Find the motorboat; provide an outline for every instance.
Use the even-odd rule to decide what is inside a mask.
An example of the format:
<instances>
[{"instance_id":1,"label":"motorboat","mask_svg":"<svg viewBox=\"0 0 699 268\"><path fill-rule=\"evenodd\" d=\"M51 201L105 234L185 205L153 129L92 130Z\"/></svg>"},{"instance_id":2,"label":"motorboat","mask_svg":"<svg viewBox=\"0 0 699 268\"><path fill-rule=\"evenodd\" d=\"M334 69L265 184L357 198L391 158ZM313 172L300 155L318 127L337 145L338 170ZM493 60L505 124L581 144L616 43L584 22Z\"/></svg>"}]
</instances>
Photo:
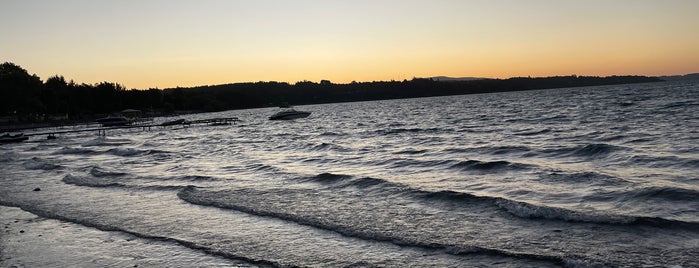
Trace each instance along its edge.
<instances>
[{"instance_id":1,"label":"motorboat","mask_svg":"<svg viewBox=\"0 0 699 268\"><path fill-rule=\"evenodd\" d=\"M302 111L298 111L289 106L285 106L287 107L279 107L283 109L269 117L269 120L289 120L308 117L311 113L312 112Z\"/></svg>"},{"instance_id":2,"label":"motorboat","mask_svg":"<svg viewBox=\"0 0 699 268\"><path fill-rule=\"evenodd\" d=\"M104 118L97 119L96 122L100 123L102 127L117 126L122 126L129 125L133 122L127 118L123 116L115 115L111 115Z\"/></svg>"},{"instance_id":3,"label":"motorboat","mask_svg":"<svg viewBox=\"0 0 699 268\"><path fill-rule=\"evenodd\" d=\"M29 137L24 135L23 133L15 134L4 133L4 134L0 136L0 143L12 143L21 142L29 139Z\"/></svg>"}]
</instances>

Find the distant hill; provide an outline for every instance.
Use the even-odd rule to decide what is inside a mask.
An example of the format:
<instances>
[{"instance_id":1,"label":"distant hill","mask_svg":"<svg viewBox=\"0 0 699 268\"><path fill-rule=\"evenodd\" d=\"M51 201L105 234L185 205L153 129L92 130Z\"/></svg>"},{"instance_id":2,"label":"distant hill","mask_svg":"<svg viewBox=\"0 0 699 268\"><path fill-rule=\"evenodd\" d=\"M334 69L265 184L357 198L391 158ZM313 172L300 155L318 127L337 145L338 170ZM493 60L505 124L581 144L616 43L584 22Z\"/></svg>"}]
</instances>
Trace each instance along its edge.
<instances>
[{"instance_id":1,"label":"distant hill","mask_svg":"<svg viewBox=\"0 0 699 268\"><path fill-rule=\"evenodd\" d=\"M171 106L178 110L218 111L232 109L242 109L275 106L280 104L297 105L378 100L428 97L541 89L622 84L654 82L663 81L656 77L634 76L612 76L606 77L574 76L538 77L533 78L525 77L519 77L504 79L490 79L476 78L468 80L439 80L432 78L415 78L411 80L393 81L355 82L347 84L335 84L329 81L322 81L318 83L308 81L298 82L294 84L283 82L264 82L227 84L186 88L163 89L163 101L171 101Z\"/></svg>"},{"instance_id":2,"label":"distant hill","mask_svg":"<svg viewBox=\"0 0 699 268\"><path fill-rule=\"evenodd\" d=\"M429 78L435 81L449 82L452 81L465 81L482 80L489 79L489 78L469 77L457 77L439 76Z\"/></svg>"},{"instance_id":3,"label":"distant hill","mask_svg":"<svg viewBox=\"0 0 699 268\"><path fill-rule=\"evenodd\" d=\"M661 76L657 77L659 78L666 81L670 81L687 80L699 80L699 73L693 73L691 74L682 75L666 76Z\"/></svg>"}]
</instances>

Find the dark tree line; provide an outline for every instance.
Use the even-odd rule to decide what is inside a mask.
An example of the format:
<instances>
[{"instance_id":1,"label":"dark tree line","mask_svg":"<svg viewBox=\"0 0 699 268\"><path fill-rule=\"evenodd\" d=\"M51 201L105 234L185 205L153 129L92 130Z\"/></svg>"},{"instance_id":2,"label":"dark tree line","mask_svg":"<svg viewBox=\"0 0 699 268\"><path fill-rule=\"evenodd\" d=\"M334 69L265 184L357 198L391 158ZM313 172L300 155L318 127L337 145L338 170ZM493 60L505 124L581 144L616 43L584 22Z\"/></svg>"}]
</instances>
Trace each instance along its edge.
<instances>
[{"instance_id":1,"label":"dark tree line","mask_svg":"<svg viewBox=\"0 0 699 268\"><path fill-rule=\"evenodd\" d=\"M392 99L455 95L555 88L637 83L663 81L655 77L635 76L615 76L605 77L577 76L573 75L555 77L533 78L485 79L461 81L437 81L427 78L413 78L412 80L394 81L354 82L347 84L334 84L329 81L324 80L319 83L303 81L292 84L281 82L271 82L239 83L188 88L166 89L165 94L175 91L183 96L183 101L179 103L183 109L213 111L220 110L265 107L286 104L295 105Z\"/></svg>"},{"instance_id":2,"label":"dark tree line","mask_svg":"<svg viewBox=\"0 0 699 268\"><path fill-rule=\"evenodd\" d=\"M15 64L7 62L0 65L0 116L14 117L18 120L41 120L48 115L67 115L73 118L115 112L127 109L135 109L160 113L179 110L200 111L215 111L273 106L283 104L294 105L406 98L468 94L522 90L633 83L663 81L656 77L630 76L595 77L587 76L564 76L540 78L485 79L462 81L435 81L431 79L415 78L411 80L397 81L354 82L346 84L335 84L325 80L319 83L303 81L292 84L281 82L240 83L186 88L135 90L128 90L118 83L104 82L93 84L78 84L58 75L50 77L44 82L37 76L29 74L26 70Z\"/></svg>"},{"instance_id":3,"label":"dark tree line","mask_svg":"<svg viewBox=\"0 0 699 268\"><path fill-rule=\"evenodd\" d=\"M7 62L0 65L0 116L12 116L21 121L39 121L45 119L46 115L67 115L72 118L100 114L105 114L129 108L139 109L162 110L164 103L163 91L158 89L140 90L128 90L121 84L110 82L103 82L95 84L79 84L72 81L68 81L62 76L50 76L44 83L37 75L30 75L26 70L15 64Z\"/></svg>"}]
</instances>

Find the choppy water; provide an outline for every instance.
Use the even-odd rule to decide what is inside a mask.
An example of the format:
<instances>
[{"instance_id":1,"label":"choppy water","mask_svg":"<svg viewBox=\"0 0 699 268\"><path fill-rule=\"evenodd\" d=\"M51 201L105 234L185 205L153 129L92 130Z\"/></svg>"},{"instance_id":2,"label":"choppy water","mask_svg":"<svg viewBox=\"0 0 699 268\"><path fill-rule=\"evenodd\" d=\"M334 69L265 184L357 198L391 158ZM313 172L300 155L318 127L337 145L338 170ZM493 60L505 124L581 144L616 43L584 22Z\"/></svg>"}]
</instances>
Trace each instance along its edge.
<instances>
[{"instance_id":1,"label":"choppy water","mask_svg":"<svg viewBox=\"0 0 699 268\"><path fill-rule=\"evenodd\" d=\"M189 119L228 116L240 117L240 124L223 127L196 127L148 131L122 130L109 132L106 138L87 134L64 135L58 139L0 146L0 205L14 206L65 225L70 230L46 235L81 253L80 266L190 266L439 267L546 267L550 266L699 267L699 84L675 82L352 103L305 106L296 108L314 112L310 117L289 122L267 121L274 108L191 115ZM0 258L0 265L44 265L38 257L7 254L10 242L0 239L7 258ZM79 242L96 237L95 232L111 238L100 244ZM54 253L54 267L75 265Z\"/></svg>"}]
</instances>

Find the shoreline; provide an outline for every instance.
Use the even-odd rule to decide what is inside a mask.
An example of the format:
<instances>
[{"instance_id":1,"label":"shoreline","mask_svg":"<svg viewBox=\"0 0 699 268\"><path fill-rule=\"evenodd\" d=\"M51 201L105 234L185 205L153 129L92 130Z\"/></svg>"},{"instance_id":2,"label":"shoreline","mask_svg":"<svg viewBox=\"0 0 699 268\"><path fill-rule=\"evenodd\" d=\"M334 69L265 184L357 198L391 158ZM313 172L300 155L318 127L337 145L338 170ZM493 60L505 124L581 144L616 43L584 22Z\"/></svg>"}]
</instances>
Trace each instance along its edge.
<instances>
[{"instance_id":1,"label":"shoreline","mask_svg":"<svg viewBox=\"0 0 699 268\"><path fill-rule=\"evenodd\" d=\"M211 266L228 267L251 267L252 265L238 261L210 255L202 251L188 248L172 243L148 240L124 233L115 231L104 231L70 222L41 217L17 207L0 205L0 224L2 228L0 232L0 267L160 267L207 267Z\"/></svg>"}]
</instances>

